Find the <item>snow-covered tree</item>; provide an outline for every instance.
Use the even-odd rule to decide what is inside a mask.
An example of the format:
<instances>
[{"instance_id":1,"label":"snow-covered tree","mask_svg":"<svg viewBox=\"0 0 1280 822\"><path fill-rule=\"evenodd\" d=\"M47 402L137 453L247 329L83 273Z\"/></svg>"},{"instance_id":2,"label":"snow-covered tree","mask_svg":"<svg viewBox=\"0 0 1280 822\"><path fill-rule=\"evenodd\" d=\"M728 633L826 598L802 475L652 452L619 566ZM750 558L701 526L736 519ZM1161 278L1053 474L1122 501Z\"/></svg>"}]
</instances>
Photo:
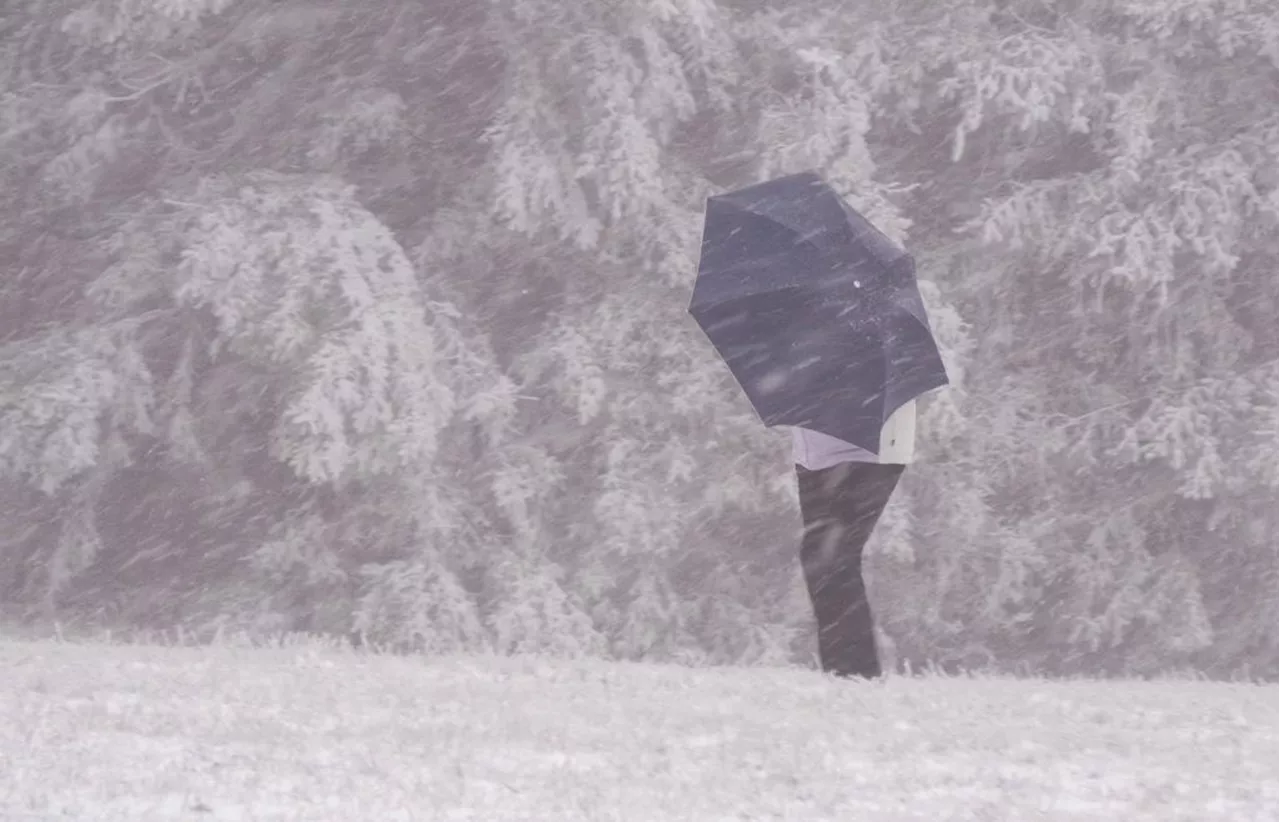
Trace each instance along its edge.
<instances>
[{"instance_id":1,"label":"snow-covered tree","mask_svg":"<svg viewBox=\"0 0 1280 822\"><path fill-rule=\"evenodd\" d=\"M435 2L57 0L12 4L0 22L0 267L0 584L9 600L109 622L212 619L252 626L362 633L369 642L441 650L475 647L728 661L804 654L808 609L797 587L798 517L785 439L763 429L686 312L706 194L812 167L914 254L953 385L923 406L920 464L908 470L869 557L875 604L904 662L988 660L1022 669L1144 671L1189 663L1215 673L1276 673L1275 8L1258 0L900 3L669 1L651 3Z\"/></svg>"}]
</instances>

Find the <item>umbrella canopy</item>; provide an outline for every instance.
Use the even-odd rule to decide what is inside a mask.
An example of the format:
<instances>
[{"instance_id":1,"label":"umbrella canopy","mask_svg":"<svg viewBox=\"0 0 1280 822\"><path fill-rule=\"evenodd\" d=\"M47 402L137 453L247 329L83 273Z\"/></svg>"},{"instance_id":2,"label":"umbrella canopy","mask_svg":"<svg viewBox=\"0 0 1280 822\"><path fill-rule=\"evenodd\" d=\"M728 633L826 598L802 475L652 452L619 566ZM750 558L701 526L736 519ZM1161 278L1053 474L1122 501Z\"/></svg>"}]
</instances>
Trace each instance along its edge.
<instances>
[{"instance_id":1,"label":"umbrella canopy","mask_svg":"<svg viewBox=\"0 0 1280 822\"><path fill-rule=\"evenodd\" d=\"M949 383L916 282L914 260L847 204L815 173L808 172L781 178L708 199L699 269L689 310L731 370L765 424L805 427L878 453L881 426L904 402Z\"/></svg>"}]
</instances>

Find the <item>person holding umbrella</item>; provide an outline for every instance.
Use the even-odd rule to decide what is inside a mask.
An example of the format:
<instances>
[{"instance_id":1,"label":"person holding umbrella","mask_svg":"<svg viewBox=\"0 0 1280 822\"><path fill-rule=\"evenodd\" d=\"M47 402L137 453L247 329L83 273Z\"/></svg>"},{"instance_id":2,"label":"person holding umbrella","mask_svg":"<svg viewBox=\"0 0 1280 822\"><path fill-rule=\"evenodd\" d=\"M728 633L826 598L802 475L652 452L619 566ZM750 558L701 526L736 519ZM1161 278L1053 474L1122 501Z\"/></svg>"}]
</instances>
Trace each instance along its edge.
<instances>
[{"instance_id":1,"label":"person holding umbrella","mask_svg":"<svg viewBox=\"0 0 1280 822\"><path fill-rule=\"evenodd\" d=\"M914 450L915 398L949 383L917 286L913 259L842 200L817 174L806 171L708 199L699 269L689 310L718 351L766 426L791 426L804 532L800 551L802 569L818 625L819 658L824 672L850 677L877 677L881 674L872 616L862 575L862 551Z\"/></svg>"},{"instance_id":2,"label":"person holding umbrella","mask_svg":"<svg viewBox=\"0 0 1280 822\"><path fill-rule=\"evenodd\" d=\"M804 528L800 553L802 571L817 620L819 657L823 670L839 676L880 677L881 671L873 618L862 572L863 549L914 451L916 404L912 399L889 416L882 429L878 454L804 427L793 427L793 452Z\"/></svg>"}]
</instances>

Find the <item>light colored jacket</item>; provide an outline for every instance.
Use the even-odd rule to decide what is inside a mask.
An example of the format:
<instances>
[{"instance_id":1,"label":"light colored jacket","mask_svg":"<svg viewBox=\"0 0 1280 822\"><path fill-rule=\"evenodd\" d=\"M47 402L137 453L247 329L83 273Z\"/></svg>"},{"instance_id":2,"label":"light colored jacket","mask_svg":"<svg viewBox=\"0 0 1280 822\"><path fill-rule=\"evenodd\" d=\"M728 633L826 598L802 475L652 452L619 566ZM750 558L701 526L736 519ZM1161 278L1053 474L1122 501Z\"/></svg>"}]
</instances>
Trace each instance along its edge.
<instances>
[{"instance_id":1,"label":"light colored jacket","mask_svg":"<svg viewBox=\"0 0 1280 822\"><path fill-rule=\"evenodd\" d=\"M916 417L916 401L912 400L899 407L885 422L881 431L879 455L835 437L800 427L792 427L794 462L810 470L822 470L844 462L864 462L884 464L908 464L914 460Z\"/></svg>"}]
</instances>

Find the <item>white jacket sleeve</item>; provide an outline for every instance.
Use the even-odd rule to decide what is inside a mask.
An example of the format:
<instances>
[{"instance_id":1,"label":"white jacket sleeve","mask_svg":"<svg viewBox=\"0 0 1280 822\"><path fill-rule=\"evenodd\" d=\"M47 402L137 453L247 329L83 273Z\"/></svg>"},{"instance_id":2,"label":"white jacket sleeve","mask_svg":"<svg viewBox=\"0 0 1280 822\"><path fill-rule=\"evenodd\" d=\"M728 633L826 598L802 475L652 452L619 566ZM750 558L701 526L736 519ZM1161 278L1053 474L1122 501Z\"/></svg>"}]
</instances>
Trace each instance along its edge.
<instances>
[{"instance_id":1,"label":"white jacket sleeve","mask_svg":"<svg viewBox=\"0 0 1280 822\"><path fill-rule=\"evenodd\" d=\"M899 407L886 421L881 432L879 455L879 462L883 464L909 464L914 461L916 436L917 409L916 400L911 400Z\"/></svg>"}]
</instances>

